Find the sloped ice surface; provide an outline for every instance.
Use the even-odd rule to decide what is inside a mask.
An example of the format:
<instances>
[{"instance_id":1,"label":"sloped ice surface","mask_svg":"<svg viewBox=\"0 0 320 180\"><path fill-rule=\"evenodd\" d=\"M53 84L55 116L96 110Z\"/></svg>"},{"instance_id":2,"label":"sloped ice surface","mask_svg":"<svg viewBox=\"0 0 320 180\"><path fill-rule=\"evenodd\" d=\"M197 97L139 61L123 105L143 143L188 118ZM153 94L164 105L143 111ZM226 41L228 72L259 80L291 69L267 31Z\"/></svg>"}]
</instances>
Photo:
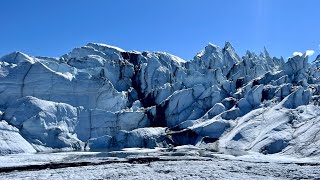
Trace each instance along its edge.
<instances>
[{"instance_id":1,"label":"sloped ice surface","mask_svg":"<svg viewBox=\"0 0 320 180\"><path fill-rule=\"evenodd\" d=\"M0 58L0 134L0 154L58 150L105 150L136 147L143 148L168 147L183 145L194 145L223 153L228 152L255 152L263 154L273 154L292 155L302 157L319 156L320 135L319 130L320 67L319 58L311 63L306 55L292 57L286 61L282 58L271 57L266 49L259 55L249 51L241 58L237 53L228 41L223 48L212 44L207 46L192 59L188 61L164 52L147 52L128 51L108 45L92 43L76 48L59 58L33 57L20 52L15 52Z\"/></svg>"},{"instance_id":2,"label":"sloped ice surface","mask_svg":"<svg viewBox=\"0 0 320 180\"><path fill-rule=\"evenodd\" d=\"M4 121L0 121L0 135L1 133L0 140L1 145L0 150L1 155L5 155L15 153L33 153L37 151L19 134L19 130L16 128L10 125L6 122Z\"/></svg>"}]
</instances>

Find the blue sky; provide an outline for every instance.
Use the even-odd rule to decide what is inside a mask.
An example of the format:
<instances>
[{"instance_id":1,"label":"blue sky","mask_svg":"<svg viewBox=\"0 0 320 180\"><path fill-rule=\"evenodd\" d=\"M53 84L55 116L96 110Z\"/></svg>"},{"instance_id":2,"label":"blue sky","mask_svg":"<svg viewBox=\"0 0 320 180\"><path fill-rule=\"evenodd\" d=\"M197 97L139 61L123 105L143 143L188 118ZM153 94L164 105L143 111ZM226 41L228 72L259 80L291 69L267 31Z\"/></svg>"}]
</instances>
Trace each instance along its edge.
<instances>
[{"instance_id":1,"label":"blue sky","mask_svg":"<svg viewBox=\"0 0 320 180\"><path fill-rule=\"evenodd\" d=\"M114 45L126 50L135 50L164 51L181 57L186 60L190 59L210 42L223 47L225 41L230 41L241 56L248 49L257 52L262 51L265 45L271 55L289 57L295 52L304 52L308 50L312 50L319 55L320 33L320 15L319 10L320 0L91 0L56 0L52 1L36 0L0 0L0 56L18 50L34 56L38 55L59 57L73 48L84 45L90 42L96 42ZM311 59L315 58L314 54Z\"/></svg>"}]
</instances>

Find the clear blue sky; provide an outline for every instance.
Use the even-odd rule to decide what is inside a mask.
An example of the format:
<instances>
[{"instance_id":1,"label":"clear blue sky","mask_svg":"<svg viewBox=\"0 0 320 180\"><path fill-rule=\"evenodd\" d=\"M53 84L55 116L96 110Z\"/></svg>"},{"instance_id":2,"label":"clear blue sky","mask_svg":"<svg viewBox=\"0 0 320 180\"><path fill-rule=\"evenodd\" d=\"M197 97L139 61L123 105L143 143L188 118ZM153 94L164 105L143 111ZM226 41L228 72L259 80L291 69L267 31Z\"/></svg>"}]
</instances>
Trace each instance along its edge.
<instances>
[{"instance_id":1,"label":"clear blue sky","mask_svg":"<svg viewBox=\"0 0 320 180\"><path fill-rule=\"evenodd\" d=\"M319 54L320 34L320 0L314 0L89 0L0 0L0 56L18 50L34 56L38 55L59 57L73 48L84 45L90 42L96 42L108 44L120 47L126 50L134 50L165 51L189 60L200 50L206 46L208 42L223 46L225 41L230 41L241 56L248 49L259 52L266 46L271 55L289 57L295 51L303 52L310 49L316 51L315 54ZM311 59L315 58L314 54Z\"/></svg>"}]
</instances>

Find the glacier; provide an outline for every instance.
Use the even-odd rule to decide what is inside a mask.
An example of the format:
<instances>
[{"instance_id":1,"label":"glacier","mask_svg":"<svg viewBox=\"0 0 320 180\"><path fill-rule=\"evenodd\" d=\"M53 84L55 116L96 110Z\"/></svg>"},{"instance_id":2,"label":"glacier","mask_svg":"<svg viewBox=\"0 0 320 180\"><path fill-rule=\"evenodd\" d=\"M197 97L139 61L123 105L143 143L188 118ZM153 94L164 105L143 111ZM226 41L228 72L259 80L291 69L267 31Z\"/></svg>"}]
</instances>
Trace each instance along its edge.
<instances>
[{"instance_id":1,"label":"glacier","mask_svg":"<svg viewBox=\"0 0 320 180\"><path fill-rule=\"evenodd\" d=\"M29 56L19 51L0 57L0 155L54 151L88 151L109 150L135 147L144 148L169 147L191 145L222 153L230 151L288 155L300 157L314 157L320 155L320 54L312 63L306 54L291 57L287 60L270 56L266 49L259 55L249 51L241 58L230 43L226 42L223 48L210 43L192 59L188 61L164 52L148 52L128 51L109 45L93 43L75 49L59 58Z\"/></svg>"}]
</instances>

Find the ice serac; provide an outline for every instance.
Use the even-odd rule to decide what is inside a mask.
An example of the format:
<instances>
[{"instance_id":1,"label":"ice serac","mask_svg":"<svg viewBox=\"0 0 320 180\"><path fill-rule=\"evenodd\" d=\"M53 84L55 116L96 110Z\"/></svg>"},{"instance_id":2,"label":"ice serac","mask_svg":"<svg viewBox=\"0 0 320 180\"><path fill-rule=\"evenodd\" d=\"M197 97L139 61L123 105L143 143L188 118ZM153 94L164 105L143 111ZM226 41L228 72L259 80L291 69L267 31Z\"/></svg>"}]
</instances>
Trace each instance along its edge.
<instances>
[{"instance_id":1,"label":"ice serac","mask_svg":"<svg viewBox=\"0 0 320 180\"><path fill-rule=\"evenodd\" d=\"M25 62L32 63L34 62L33 58L21 52L14 52L12 53L7 55L1 58L1 60L6 62L9 63L15 63L13 64L23 63Z\"/></svg>"},{"instance_id":2,"label":"ice serac","mask_svg":"<svg viewBox=\"0 0 320 180\"><path fill-rule=\"evenodd\" d=\"M77 137L74 133L79 120L77 118L78 111L77 109L67 104L47 101L41 100L31 96L27 96L19 99L8 107L5 112L4 119L11 124L20 129L22 135L32 143L36 145L49 147L57 149L58 148L71 148L80 150L83 146L83 144Z\"/></svg>"},{"instance_id":3,"label":"ice serac","mask_svg":"<svg viewBox=\"0 0 320 180\"><path fill-rule=\"evenodd\" d=\"M226 42L223 48L210 43L192 59L188 61L164 52L149 52L127 51L110 45L91 43L75 49L59 58L41 57L33 57L20 52L15 52L0 58L0 154L31 152L51 150L102 150L132 147L165 147L189 144L209 148L222 152L231 151L257 152L264 154L281 154L301 156L319 156L319 130L320 78L320 62L319 55L313 62L309 62L306 55L290 57L286 63L283 58L272 57L265 47L262 53L258 54L249 51L241 58L230 43Z\"/></svg>"}]
</instances>

